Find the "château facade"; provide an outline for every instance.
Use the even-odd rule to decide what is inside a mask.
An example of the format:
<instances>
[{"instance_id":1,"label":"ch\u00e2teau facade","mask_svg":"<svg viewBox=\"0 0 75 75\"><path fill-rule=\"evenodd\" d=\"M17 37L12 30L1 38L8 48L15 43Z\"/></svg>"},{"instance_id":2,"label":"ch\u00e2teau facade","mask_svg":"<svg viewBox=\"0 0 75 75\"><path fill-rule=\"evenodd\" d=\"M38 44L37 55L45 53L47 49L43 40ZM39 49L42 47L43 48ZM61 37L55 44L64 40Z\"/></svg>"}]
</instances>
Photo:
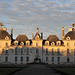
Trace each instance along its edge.
<instances>
[{"instance_id":1,"label":"ch\u00e2teau facade","mask_svg":"<svg viewBox=\"0 0 75 75\"><path fill-rule=\"evenodd\" d=\"M67 34L65 36L64 31L64 27L62 27L62 40L61 40L55 35L49 35L47 39L43 39L43 33L40 34L39 32L39 28L37 28L35 35L33 31L32 35L32 39L28 39L27 35L22 34L18 35L16 39L13 39L13 28L11 28L11 33L10 35L7 31L7 28L3 26L3 25L1 22L0 25L2 25L2 27L0 27L0 61L1 65L3 63L21 64L34 63L41 63L56 64L57 64L73 63L74 64L75 62L75 23L71 25L73 26L69 27L69 30Z\"/></svg>"}]
</instances>

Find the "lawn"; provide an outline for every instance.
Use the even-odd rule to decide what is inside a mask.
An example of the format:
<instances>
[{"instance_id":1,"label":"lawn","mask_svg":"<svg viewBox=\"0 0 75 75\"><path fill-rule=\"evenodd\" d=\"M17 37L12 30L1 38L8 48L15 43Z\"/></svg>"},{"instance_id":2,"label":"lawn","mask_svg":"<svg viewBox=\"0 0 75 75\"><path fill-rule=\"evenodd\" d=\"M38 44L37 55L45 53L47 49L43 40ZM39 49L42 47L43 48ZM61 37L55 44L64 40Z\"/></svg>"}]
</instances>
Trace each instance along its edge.
<instances>
[{"instance_id":1,"label":"lawn","mask_svg":"<svg viewBox=\"0 0 75 75\"><path fill-rule=\"evenodd\" d=\"M0 68L0 75L8 75L12 73L13 72L20 70L22 68Z\"/></svg>"},{"instance_id":2,"label":"lawn","mask_svg":"<svg viewBox=\"0 0 75 75\"><path fill-rule=\"evenodd\" d=\"M75 68L52 68L57 71L66 73L68 75L75 75Z\"/></svg>"}]
</instances>

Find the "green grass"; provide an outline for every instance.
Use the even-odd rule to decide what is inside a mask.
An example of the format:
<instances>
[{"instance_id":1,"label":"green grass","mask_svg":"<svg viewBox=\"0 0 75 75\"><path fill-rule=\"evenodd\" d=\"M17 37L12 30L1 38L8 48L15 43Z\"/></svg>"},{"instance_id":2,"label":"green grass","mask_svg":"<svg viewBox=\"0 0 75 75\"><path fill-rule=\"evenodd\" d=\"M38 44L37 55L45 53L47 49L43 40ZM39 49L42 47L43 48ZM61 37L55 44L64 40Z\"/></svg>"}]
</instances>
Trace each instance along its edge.
<instances>
[{"instance_id":1,"label":"green grass","mask_svg":"<svg viewBox=\"0 0 75 75\"><path fill-rule=\"evenodd\" d=\"M12 73L13 72L20 70L22 68L0 68L0 75L8 75Z\"/></svg>"},{"instance_id":2,"label":"green grass","mask_svg":"<svg viewBox=\"0 0 75 75\"><path fill-rule=\"evenodd\" d=\"M58 72L63 72L69 75L75 75L75 68L52 68L54 69L60 71Z\"/></svg>"}]
</instances>

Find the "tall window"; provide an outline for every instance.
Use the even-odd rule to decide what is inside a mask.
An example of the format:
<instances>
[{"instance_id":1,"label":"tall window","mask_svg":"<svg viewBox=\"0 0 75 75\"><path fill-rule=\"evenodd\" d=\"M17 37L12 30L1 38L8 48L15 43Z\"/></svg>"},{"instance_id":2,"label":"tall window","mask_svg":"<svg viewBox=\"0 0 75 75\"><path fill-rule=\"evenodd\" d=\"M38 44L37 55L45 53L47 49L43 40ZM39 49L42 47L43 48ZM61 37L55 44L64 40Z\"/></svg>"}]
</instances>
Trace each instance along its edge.
<instances>
[{"instance_id":1,"label":"tall window","mask_svg":"<svg viewBox=\"0 0 75 75\"><path fill-rule=\"evenodd\" d=\"M69 46L69 43L67 43L67 46Z\"/></svg>"},{"instance_id":2,"label":"tall window","mask_svg":"<svg viewBox=\"0 0 75 75\"><path fill-rule=\"evenodd\" d=\"M17 52L17 48L15 48L15 55Z\"/></svg>"},{"instance_id":3,"label":"tall window","mask_svg":"<svg viewBox=\"0 0 75 75\"><path fill-rule=\"evenodd\" d=\"M46 62L48 62L48 57L46 57Z\"/></svg>"},{"instance_id":4,"label":"tall window","mask_svg":"<svg viewBox=\"0 0 75 75\"><path fill-rule=\"evenodd\" d=\"M75 55L75 48L74 50L74 57Z\"/></svg>"},{"instance_id":5,"label":"tall window","mask_svg":"<svg viewBox=\"0 0 75 75\"><path fill-rule=\"evenodd\" d=\"M21 54L23 54L23 47L21 50Z\"/></svg>"},{"instance_id":6,"label":"tall window","mask_svg":"<svg viewBox=\"0 0 75 75\"><path fill-rule=\"evenodd\" d=\"M6 55L5 60L5 62L8 62L8 57Z\"/></svg>"},{"instance_id":7,"label":"tall window","mask_svg":"<svg viewBox=\"0 0 75 75\"><path fill-rule=\"evenodd\" d=\"M52 62L54 62L54 57L52 57Z\"/></svg>"},{"instance_id":8,"label":"tall window","mask_svg":"<svg viewBox=\"0 0 75 75\"><path fill-rule=\"evenodd\" d=\"M23 61L23 57L21 57L21 61Z\"/></svg>"},{"instance_id":9,"label":"tall window","mask_svg":"<svg viewBox=\"0 0 75 75\"><path fill-rule=\"evenodd\" d=\"M16 62L18 60L16 56L15 59Z\"/></svg>"},{"instance_id":10,"label":"tall window","mask_svg":"<svg viewBox=\"0 0 75 75\"><path fill-rule=\"evenodd\" d=\"M60 50L58 48L57 50L57 55L61 54L60 53Z\"/></svg>"},{"instance_id":11,"label":"tall window","mask_svg":"<svg viewBox=\"0 0 75 75\"><path fill-rule=\"evenodd\" d=\"M60 62L60 57L57 57L57 62Z\"/></svg>"},{"instance_id":12,"label":"tall window","mask_svg":"<svg viewBox=\"0 0 75 75\"><path fill-rule=\"evenodd\" d=\"M27 48L27 54L29 54L29 48Z\"/></svg>"},{"instance_id":13,"label":"tall window","mask_svg":"<svg viewBox=\"0 0 75 75\"><path fill-rule=\"evenodd\" d=\"M52 47L52 55L54 55L54 49Z\"/></svg>"},{"instance_id":14,"label":"tall window","mask_svg":"<svg viewBox=\"0 0 75 75\"><path fill-rule=\"evenodd\" d=\"M46 48L46 54L48 54L48 48Z\"/></svg>"},{"instance_id":15,"label":"tall window","mask_svg":"<svg viewBox=\"0 0 75 75\"><path fill-rule=\"evenodd\" d=\"M69 54L69 49L67 49L67 54Z\"/></svg>"},{"instance_id":16,"label":"tall window","mask_svg":"<svg viewBox=\"0 0 75 75\"><path fill-rule=\"evenodd\" d=\"M39 52L37 47L36 52L37 55Z\"/></svg>"},{"instance_id":17,"label":"tall window","mask_svg":"<svg viewBox=\"0 0 75 75\"><path fill-rule=\"evenodd\" d=\"M26 57L26 61L28 62L29 61L29 57Z\"/></svg>"}]
</instances>

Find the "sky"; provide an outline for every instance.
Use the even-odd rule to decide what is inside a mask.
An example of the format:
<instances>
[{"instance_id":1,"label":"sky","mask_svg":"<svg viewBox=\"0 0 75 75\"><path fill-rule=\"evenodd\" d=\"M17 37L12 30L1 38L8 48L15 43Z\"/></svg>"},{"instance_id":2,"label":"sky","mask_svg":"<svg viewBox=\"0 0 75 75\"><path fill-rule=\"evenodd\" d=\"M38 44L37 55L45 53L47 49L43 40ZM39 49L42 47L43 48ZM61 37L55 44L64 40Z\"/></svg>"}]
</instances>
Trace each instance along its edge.
<instances>
[{"instance_id":1,"label":"sky","mask_svg":"<svg viewBox=\"0 0 75 75\"><path fill-rule=\"evenodd\" d=\"M6 28L7 26L7 30L10 34L10 28L13 27L13 35L15 39L19 34L26 34L30 40L32 37L32 32L36 33L36 29L38 26L39 30L39 33L43 32L44 39L48 39L46 38L50 35L57 35L60 40L62 39L62 27L66 28L65 29L65 35L68 31L68 29L74 22L75 24L75 0L0 0L0 22L2 22L3 23Z\"/></svg>"}]
</instances>

